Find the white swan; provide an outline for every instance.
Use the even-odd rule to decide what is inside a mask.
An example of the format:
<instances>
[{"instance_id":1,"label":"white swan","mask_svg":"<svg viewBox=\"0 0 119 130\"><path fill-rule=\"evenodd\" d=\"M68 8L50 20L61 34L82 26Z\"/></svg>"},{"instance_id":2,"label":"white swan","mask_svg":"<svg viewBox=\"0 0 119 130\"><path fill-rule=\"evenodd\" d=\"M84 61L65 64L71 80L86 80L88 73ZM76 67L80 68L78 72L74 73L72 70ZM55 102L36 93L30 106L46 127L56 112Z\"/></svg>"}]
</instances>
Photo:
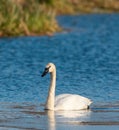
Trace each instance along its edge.
<instances>
[{"instance_id":1,"label":"white swan","mask_svg":"<svg viewBox=\"0 0 119 130\"><path fill-rule=\"evenodd\" d=\"M42 77L46 75L49 72L51 76L50 88L49 89L47 100L45 105L45 109L50 110L77 110L88 109L90 105L93 102L90 99L83 97L79 95L71 94L62 94L55 97L55 93L56 79L56 68L54 64L52 63L48 63L46 66L46 67L42 75Z\"/></svg>"}]
</instances>

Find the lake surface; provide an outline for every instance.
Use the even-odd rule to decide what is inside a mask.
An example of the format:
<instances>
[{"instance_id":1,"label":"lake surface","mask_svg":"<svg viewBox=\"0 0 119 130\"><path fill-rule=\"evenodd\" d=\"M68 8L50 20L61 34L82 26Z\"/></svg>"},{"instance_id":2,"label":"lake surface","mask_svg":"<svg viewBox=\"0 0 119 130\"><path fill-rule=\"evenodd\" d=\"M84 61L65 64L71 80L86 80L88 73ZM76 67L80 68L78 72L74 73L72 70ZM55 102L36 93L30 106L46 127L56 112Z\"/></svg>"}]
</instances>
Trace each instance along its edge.
<instances>
[{"instance_id":1,"label":"lake surface","mask_svg":"<svg viewBox=\"0 0 119 130\"><path fill-rule=\"evenodd\" d=\"M119 21L119 14L94 14L92 15L68 16L61 16L57 18L60 24L64 29L63 33L58 33L53 36L29 37L1 38L0 41L0 111L0 129L3 130L48 130L62 130L67 129L80 130L101 130L106 129L110 130L114 129L115 130L119 129ZM90 110L84 111L69 111L65 112L61 111L60 112L44 111L44 106L42 105L46 100L47 95L48 91L49 81L49 75L43 78L41 76L45 66L49 62L54 62L57 68L57 80L56 95L64 93L80 94L81 95L89 98L94 102L91 106Z\"/></svg>"}]
</instances>

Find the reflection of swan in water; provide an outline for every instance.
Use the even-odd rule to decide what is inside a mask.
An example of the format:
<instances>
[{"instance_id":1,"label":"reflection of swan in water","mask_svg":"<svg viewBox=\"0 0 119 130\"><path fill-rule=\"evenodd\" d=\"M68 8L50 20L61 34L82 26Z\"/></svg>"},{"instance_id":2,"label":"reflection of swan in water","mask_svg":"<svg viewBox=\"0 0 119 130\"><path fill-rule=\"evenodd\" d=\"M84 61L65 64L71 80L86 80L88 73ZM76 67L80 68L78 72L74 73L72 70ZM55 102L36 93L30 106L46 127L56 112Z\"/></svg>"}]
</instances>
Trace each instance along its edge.
<instances>
[{"instance_id":1,"label":"reflection of swan in water","mask_svg":"<svg viewBox=\"0 0 119 130\"><path fill-rule=\"evenodd\" d=\"M48 121L48 130L55 130L56 128L55 114L54 111L49 111L51 110L47 111Z\"/></svg>"},{"instance_id":2,"label":"reflection of swan in water","mask_svg":"<svg viewBox=\"0 0 119 130\"><path fill-rule=\"evenodd\" d=\"M58 128L58 124L61 123L72 123L70 124L74 123L74 125L76 121L76 123L78 122L79 124L88 120L89 120L91 112L90 110L86 110L74 111L56 111L48 110L50 111L46 111L48 118L48 125L47 129L50 130L56 130Z\"/></svg>"},{"instance_id":3,"label":"reflection of swan in water","mask_svg":"<svg viewBox=\"0 0 119 130\"><path fill-rule=\"evenodd\" d=\"M90 104L92 103L90 99L83 97L79 95L71 94L63 94L56 96L56 99L55 96L55 92L56 76L56 68L54 64L52 63L48 63L46 66L45 70L42 75L42 77L48 73L48 71L51 75L51 80L50 87L47 99L46 106L45 104L45 109L50 110L77 110L88 109Z\"/></svg>"},{"instance_id":4,"label":"reflection of swan in water","mask_svg":"<svg viewBox=\"0 0 119 130\"><path fill-rule=\"evenodd\" d=\"M57 117L58 116L65 118L74 118L72 119L77 118L81 118L88 117L90 115L91 111L89 110L82 110L78 111L58 111L55 113Z\"/></svg>"}]
</instances>

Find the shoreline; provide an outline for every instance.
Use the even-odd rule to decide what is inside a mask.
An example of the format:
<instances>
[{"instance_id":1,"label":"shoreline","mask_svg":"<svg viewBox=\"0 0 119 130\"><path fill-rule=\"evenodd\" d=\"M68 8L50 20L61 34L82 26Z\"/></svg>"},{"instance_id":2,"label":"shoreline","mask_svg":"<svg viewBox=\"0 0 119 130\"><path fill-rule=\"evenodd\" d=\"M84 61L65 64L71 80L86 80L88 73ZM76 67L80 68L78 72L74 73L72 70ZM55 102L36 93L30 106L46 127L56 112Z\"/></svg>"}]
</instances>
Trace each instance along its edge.
<instances>
[{"instance_id":1,"label":"shoreline","mask_svg":"<svg viewBox=\"0 0 119 130\"><path fill-rule=\"evenodd\" d=\"M61 26L58 23L56 16L65 15L74 15L91 14L118 13L119 11L119 1L115 0L113 2L109 0L96 0L92 1L84 0L86 1L78 0L63 0L59 1L51 0L38 1L34 2L33 0L29 0L29 3L25 0L16 0L18 1L13 0L4 2L4 0L1 0L0 3L1 11L0 16L1 20L0 25L0 37L4 37L23 36L39 36L46 35L51 36L55 33L57 32L61 32L63 30ZM6 10L3 9L5 8Z\"/></svg>"}]
</instances>

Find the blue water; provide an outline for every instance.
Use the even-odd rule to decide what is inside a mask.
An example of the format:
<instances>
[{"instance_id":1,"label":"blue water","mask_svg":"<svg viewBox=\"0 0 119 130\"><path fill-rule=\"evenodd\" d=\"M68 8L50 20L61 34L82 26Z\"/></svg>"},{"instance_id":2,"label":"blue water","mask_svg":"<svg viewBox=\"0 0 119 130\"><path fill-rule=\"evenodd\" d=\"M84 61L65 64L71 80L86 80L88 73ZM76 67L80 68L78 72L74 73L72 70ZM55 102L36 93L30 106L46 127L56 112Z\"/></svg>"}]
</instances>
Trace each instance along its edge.
<instances>
[{"instance_id":1,"label":"blue water","mask_svg":"<svg viewBox=\"0 0 119 130\"><path fill-rule=\"evenodd\" d=\"M60 25L64 28L64 32L54 34L53 36L27 37L3 38L0 39L0 102L3 103L1 106L0 112L3 113L2 107L6 103L17 103L18 106L24 107L23 103L27 103L31 106L35 104L36 109L40 103L44 103L46 99L48 90L49 82L49 75L43 78L41 76L45 66L49 62L54 62L57 68L57 80L56 95L64 93L72 93L81 95L89 98L93 101L93 105L92 110L94 110L93 119L95 119L95 111L99 109L104 110L105 107L101 107L100 104L106 105L106 110L111 109L115 110L119 110L119 50L119 14L95 14L93 15L67 16L61 16L57 18ZM119 117L115 115L112 119L114 121L119 119ZM10 106L6 106L8 110L12 107ZM107 117L108 120L111 117ZM12 104L13 106L17 104Z\"/></svg>"}]
</instances>

